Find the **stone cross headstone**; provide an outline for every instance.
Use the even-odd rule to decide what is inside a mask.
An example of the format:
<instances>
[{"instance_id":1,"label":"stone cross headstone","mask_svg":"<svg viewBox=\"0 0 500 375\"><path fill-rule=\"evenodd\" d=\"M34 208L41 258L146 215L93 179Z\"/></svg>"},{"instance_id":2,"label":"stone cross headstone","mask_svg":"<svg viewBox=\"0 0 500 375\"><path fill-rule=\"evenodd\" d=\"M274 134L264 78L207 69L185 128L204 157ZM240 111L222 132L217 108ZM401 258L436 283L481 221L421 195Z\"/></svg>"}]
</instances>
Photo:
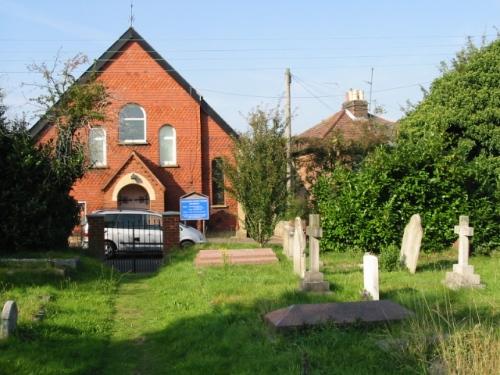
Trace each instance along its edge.
<instances>
[{"instance_id":1,"label":"stone cross headstone","mask_svg":"<svg viewBox=\"0 0 500 375\"><path fill-rule=\"evenodd\" d=\"M371 300L379 300L379 279L378 264L378 260L377 256L366 253L363 257L363 268L364 290L364 294L368 296Z\"/></svg>"},{"instance_id":2,"label":"stone cross headstone","mask_svg":"<svg viewBox=\"0 0 500 375\"><path fill-rule=\"evenodd\" d=\"M301 278L304 277L305 269L304 271L305 265L305 256L304 252L305 248L305 238L302 225L302 221L300 217L295 218L295 225L293 241L293 258L294 272L300 276Z\"/></svg>"},{"instance_id":3,"label":"stone cross headstone","mask_svg":"<svg viewBox=\"0 0 500 375\"><path fill-rule=\"evenodd\" d=\"M9 300L4 305L1 316L0 338L6 338L10 336L16 329L17 325L18 311L17 306L15 301Z\"/></svg>"},{"instance_id":4,"label":"stone cross headstone","mask_svg":"<svg viewBox=\"0 0 500 375\"><path fill-rule=\"evenodd\" d=\"M454 227L454 233L459 235L459 245L458 264L453 264L453 272L446 272L446 277L444 281L447 286L451 288L470 287L480 287L484 286L480 282L480 276L474 273L474 267L468 264L469 252L469 237L473 236L473 228L469 226L469 216L459 216L459 225Z\"/></svg>"},{"instance_id":5,"label":"stone cross headstone","mask_svg":"<svg viewBox=\"0 0 500 375\"><path fill-rule=\"evenodd\" d=\"M421 224L421 219L419 214L414 214L405 228L401 247L400 256L400 261L405 264L411 273L414 274L416 270L420 249L422 239L423 235L423 230Z\"/></svg>"},{"instance_id":6,"label":"stone cross headstone","mask_svg":"<svg viewBox=\"0 0 500 375\"><path fill-rule=\"evenodd\" d=\"M324 280L323 273L320 272L320 257L319 259L320 245L319 239L322 235L322 229L320 226L320 216L317 214L311 214L309 217L309 225L307 228L306 232L309 237L309 246L310 268L308 272L305 272L305 276L301 283L301 289L305 291L324 292L329 291L329 283Z\"/></svg>"}]
</instances>

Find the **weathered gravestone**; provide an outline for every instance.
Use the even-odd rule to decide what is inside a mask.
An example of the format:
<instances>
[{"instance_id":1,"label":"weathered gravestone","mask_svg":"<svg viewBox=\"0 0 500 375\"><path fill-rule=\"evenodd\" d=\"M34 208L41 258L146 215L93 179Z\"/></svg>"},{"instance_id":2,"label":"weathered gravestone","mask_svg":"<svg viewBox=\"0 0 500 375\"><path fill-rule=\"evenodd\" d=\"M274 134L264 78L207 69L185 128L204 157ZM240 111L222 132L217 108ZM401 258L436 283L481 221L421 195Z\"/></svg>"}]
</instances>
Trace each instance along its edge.
<instances>
[{"instance_id":1,"label":"weathered gravestone","mask_svg":"<svg viewBox=\"0 0 500 375\"><path fill-rule=\"evenodd\" d=\"M9 300L4 305L1 316L0 338L6 338L10 336L15 331L17 326L18 312L17 306L15 301Z\"/></svg>"},{"instance_id":2,"label":"weathered gravestone","mask_svg":"<svg viewBox=\"0 0 500 375\"><path fill-rule=\"evenodd\" d=\"M294 272L302 278L305 276L305 256L304 249L305 251L306 242L304 233L302 225L302 221L300 217L295 218L295 225L293 241L293 262Z\"/></svg>"},{"instance_id":3,"label":"weathered gravestone","mask_svg":"<svg viewBox=\"0 0 500 375\"><path fill-rule=\"evenodd\" d=\"M378 262L378 258L374 255L368 254L368 253L363 256L363 268L364 290L364 295L370 299L375 301L379 300L379 283Z\"/></svg>"},{"instance_id":4,"label":"weathered gravestone","mask_svg":"<svg viewBox=\"0 0 500 375\"><path fill-rule=\"evenodd\" d=\"M401 247L400 256L400 261L406 265L406 266L412 274L415 273L417 265L423 233L423 230L421 224L421 219L419 214L414 214L405 228Z\"/></svg>"},{"instance_id":5,"label":"weathered gravestone","mask_svg":"<svg viewBox=\"0 0 500 375\"><path fill-rule=\"evenodd\" d=\"M346 325L364 323L383 323L393 321L401 320L413 315L413 312L409 311L398 304L388 300L380 301L365 301L338 303L302 304L290 306L270 312L264 316L264 320L272 327L278 330L286 330L307 327L329 323L333 323L341 325Z\"/></svg>"},{"instance_id":6,"label":"weathered gravestone","mask_svg":"<svg viewBox=\"0 0 500 375\"><path fill-rule=\"evenodd\" d=\"M323 273L319 272L320 266L319 254L320 252L320 244L319 239L322 235L322 230L320 226L320 216L317 214L311 214L309 217L309 225L307 228L306 232L309 237L309 246L310 268L309 272L305 272L305 276L301 283L301 288L303 291L324 292L329 291L329 283L324 280Z\"/></svg>"},{"instance_id":7,"label":"weathered gravestone","mask_svg":"<svg viewBox=\"0 0 500 375\"><path fill-rule=\"evenodd\" d=\"M474 274L474 267L468 264L469 252L469 237L473 236L473 228L469 226L469 216L459 216L459 225L454 227L454 233L459 234L459 245L458 264L453 264L453 272L447 272L444 282L447 286L453 289L464 287L484 287L480 282L480 277L478 274Z\"/></svg>"},{"instance_id":8,"label":"weathered gravestone","mask_svg":"<svg viewBox=\"0 0 500 375\"><path fill-rule=\"evenodd\" d=\"M293 246L294 227L288 222L286 222L283 227L282 240L283 238L283 252L288 258L292 257L293 253L292 248L293 250Z\"/></svg>"}]
</instances>

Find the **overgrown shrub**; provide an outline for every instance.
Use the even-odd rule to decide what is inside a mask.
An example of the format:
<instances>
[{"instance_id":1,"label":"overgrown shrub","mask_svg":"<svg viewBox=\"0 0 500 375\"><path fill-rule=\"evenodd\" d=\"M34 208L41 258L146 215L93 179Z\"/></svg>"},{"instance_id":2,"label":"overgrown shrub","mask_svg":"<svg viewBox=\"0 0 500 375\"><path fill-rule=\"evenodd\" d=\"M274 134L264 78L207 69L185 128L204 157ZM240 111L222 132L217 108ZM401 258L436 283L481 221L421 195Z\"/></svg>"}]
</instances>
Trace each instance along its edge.
<instances>
[{"instance_id":1,"label":"overgrown shrub","mask_svg":"<svg viewBox=\"0 0 500 375\"><path fill-rule=\"evenodd\" d=\"M391 244L381 250L379 257L379 265L381 270L389 272L397 270L400 266L400 250L395 244Z\"/></svg>"},{"instance_id":2,"label":"overgrown shrub","mask_svg":"<svg viewBox=\"0 0 500 375\"><path fill-rule=\"evenodd\" d=\"M428 94L400 123L400 135L393 145L380 147L365 159L358 171L351 171L341 167L323 173L314 187L317 208L321 215L324 231L322 245L325 249L344 251L351 247L362 248L366 251L377 252L393 243L399 243L406 223L413 214L420 213L425 231L422 248L427 251L438 251L449 247L456 238L452 228L457 224L459 215L468 215L475 230L473 245L481 252L486 253L500 246L498 227L500 217L500 39L480 49L470 46L443 72L443 76L434 81Z\"/></svg>"},{"instance_id":3,"label":"overgrown shrub","mask_svg":"<svg viewBox=\"0 0 500 375\"><path fill-rule=\"evenodd\" d=\"M0 252L11 252L24 249L35 250L43 250L51 248L62 248L66 246L68 236L72 229L77 223L79 210L77 203L69 194L72 183L58 178L53 162L50 146L37 147L35 143L22 124L8 123L3 117L3 108L0 112L2 120L0 120L0 168L2 175L0 182Z\"/></svg>"}]
</instances>

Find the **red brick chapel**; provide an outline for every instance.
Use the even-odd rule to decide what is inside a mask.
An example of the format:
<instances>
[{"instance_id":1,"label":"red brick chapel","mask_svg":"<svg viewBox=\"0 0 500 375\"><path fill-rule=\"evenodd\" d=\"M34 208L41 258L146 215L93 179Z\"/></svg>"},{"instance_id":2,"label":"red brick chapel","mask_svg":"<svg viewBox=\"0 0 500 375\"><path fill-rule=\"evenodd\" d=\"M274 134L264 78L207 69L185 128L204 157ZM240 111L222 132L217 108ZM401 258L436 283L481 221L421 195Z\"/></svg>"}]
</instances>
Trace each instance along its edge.
<instances>
[{"instance_id":1,"label":"red brick chapel","mask_svg":"<svg viewBox=\"0 0 500 375\"><path fill-rule=\"evenodd\" d=\"M232 138L238 135L175 69L170 65L131 27L108 49L84 75L98 71L98 77L107 87L110 98L106 121L94 124L85 130L92 167L81 180L74 185L72 195L81 205L84 215L99 209L148 209L161 212L179 210L179 198L190 191L208 195L211 209L208 227L212 230L234 230L237 225L237 202L221 189L215 180L223 177L219 158L231 155ZM29 131L40 143L55 137L55 128L41 119Z\"/></svg>"}]
</instances>

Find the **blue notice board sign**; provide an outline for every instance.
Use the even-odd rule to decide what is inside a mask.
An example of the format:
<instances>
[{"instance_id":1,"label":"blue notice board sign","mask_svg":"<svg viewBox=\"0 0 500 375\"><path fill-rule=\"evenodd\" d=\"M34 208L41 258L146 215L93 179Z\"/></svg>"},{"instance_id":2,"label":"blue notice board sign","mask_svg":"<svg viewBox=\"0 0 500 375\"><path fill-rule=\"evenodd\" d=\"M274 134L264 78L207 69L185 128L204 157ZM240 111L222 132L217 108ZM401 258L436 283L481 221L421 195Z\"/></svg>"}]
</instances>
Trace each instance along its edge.
<instances>
[{"instance_id":1,"label":"blue notice board sign","mask_svg":"<svg viewBox=\"0 0 500 375\"><path fill-rule=\"evenodd\" d=\"M185 195L180 198L180 221L195 220L209 220L209 204L208 197L204 195L196 193L192 193Z\"/></svg>"}]
</instances>

